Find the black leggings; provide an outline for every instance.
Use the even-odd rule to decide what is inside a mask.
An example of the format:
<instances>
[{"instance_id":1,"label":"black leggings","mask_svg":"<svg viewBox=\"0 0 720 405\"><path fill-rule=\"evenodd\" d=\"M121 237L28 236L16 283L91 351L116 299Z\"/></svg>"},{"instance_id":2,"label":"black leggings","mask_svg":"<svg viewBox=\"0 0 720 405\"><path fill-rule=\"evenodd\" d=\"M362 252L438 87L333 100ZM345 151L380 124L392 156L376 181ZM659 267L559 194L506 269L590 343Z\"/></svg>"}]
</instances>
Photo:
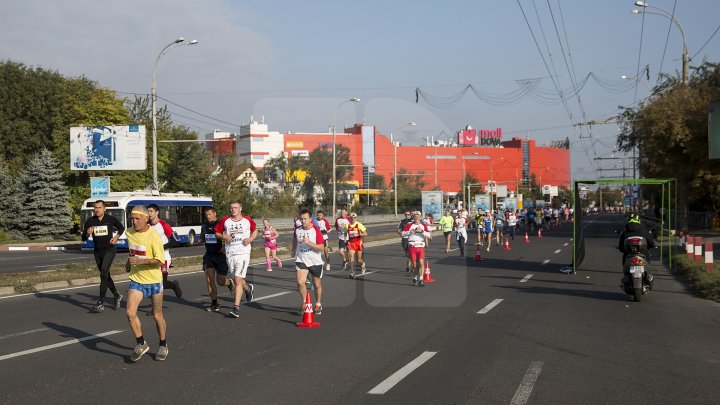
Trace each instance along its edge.
<instances>
[{"instance_id":1,"label":"black leggings","mask_svg":"<svg viewBox=\"0 0 720 405\"><path fill-rule=\"evenodd\" d=\"M109 248L94 252L94 257L100 273L100 292L99 299L105 299L108 288L115 297L117 294L117 290L111 277L110 272L110 268L113 263L116 253L115 248Z\"/></svg>"},{"instance_id":2,"label":"black leggings","mask_svg":"<svg viewBox=\"0 0 720 405\"><path fill-rule=\"evenodd\" d=\"M465 245L466 241L464 236L461 234L460 233L457 237L457 240L460 251L460 255L463 256L465 255Z\"/></svg>"}]
</instances>

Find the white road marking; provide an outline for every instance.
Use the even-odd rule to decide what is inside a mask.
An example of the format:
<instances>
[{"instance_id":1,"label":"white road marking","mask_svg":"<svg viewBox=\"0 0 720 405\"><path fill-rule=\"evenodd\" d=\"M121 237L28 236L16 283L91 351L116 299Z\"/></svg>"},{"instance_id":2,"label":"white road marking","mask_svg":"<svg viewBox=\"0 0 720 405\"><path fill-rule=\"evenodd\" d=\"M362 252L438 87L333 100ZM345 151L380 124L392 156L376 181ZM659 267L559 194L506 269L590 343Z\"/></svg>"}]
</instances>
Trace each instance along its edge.
<instances>
[{"instance_id":1,"label":"white road marking","mask_svg":"<svg viewBox=\"0 0 720 405\"><path fill-rule=\"evenodd\" d=\"M561 249L559 249L554 252L556 254L557 254L561 252Z\"/></svg>"},{"instance_id":2,"label":"white road marking","mask_svg":"<svg viewBox=\"0 0 720 405\"><path fill-rule=\"evenodd\" d=\"M528 280L534 276L534 274L529 274L524 277L524 278L519 281L520 283L524 283L528 281Z\"/></svg>"},{"instance_id":3,"label":"white road marking","mask_svg":"<svg viewBox=\"0 0 720 405\"><path fill-rule=\"evenodd\" d=\"M568 246L569 243L564 243L563 246Z\"/></svg>"},{"instance_id":4,"label":"white road marking","mask_svg":"<svg viewBox=\"0 0 720 405\"><path fill-rule=\"evenodd\" d=\"M37 329L21 332L11 334L3 336L0 336L0 340L8 338L20 336L29 334L42 331L49 330L49 328L40 328L38 329Z\"/></svg>"},{"instance_id":5,"label":"white road marking","mask_svg":"<svg viewBox=\"0 0 720 405\"><path fill-rule=\"evenodd\" d=\"M368 394L384 394L412 372L434 356L438 352L430 352L426 351L382 382L368 392Z\"/></svg>"},{"instance_id":6,"label":"white road marking","mask_svg":"<svg viewBox=\"0 0 720 405\"><path fill-rule=\"evenodd\" d=\"M268 299L273 298L291 293L291 291L286 291L274 294L273 294L266 296L253 298L252 302L264 300ZM192 300L194 301L199 301L208 300L210 296L205 296L194 299ZM225 296L233 296L228 292L227 292L223 294L218 294L218 297ZM243 302L242 304L247 304L247 302Z\"/></svg>"},{"instance_id":7,"label":"white road marking","mask_svg":"<svg viewBox=\"0 0 720 405\"><path fill-rule=\"evenodd\" d=\"M8 246L8 251L29 251L29 247L16 247L10 246L9 248Z\"/></svg>"},{"instance_id":8,"label":"white road marking","mask_svg":"<svg viewBox=\"0 0 720 405\"><path fill-rule=\"evenodd\" d=\"M477 314L485 314L487 313L504 300L502 299L496 299L479 311L478 310Z\"/></svg>"},{"instance_id":9,"label":"white road marking","mask_svg":"<svg viewBox=\"0 0 720 405\"><path fill-rule=\"evenodd\" d=\"M534 385L538 378L543 366L543 362L535 361L530 364L530 365L521 383L515 393L511 401L510 405L522 405L526 404L532 392Z\"/></svg>"},{"instance_id":10,"label":"white road marking","mask_svg":"<svg viewBox=\"0 0 720 405\"><path fill-rule=\"evenodd\" d=\"M366 271L364 274L360 273L356 274L355 276L356 278L361 277L378 272L380 270L375 270L377 271Z\"/></svg>"},{"instance_id":11,"label":"white road marking","mask_svg":"<svg viewBox=\"0 0 720 405\"><path fill-rule=\"evenodd\" d=\"M542 264L543 265L545 265L551 261L548 259L547 259L543 261Z\"/></svg>"},{"instance_id":12,"label":"white road marking","mask_svg":"<svg viewBox=\"0 0 720 405\"><path fill-rule=\"evenodd\" d=\"M97 339L106 336L123 332L119 330L114 330L94 335L78 338L73 339L63 342L40 347L23 351L0 356L0 361L35 353L56 348L72 344L79 343L84 341Z\"/></svg>"}]
</instances>

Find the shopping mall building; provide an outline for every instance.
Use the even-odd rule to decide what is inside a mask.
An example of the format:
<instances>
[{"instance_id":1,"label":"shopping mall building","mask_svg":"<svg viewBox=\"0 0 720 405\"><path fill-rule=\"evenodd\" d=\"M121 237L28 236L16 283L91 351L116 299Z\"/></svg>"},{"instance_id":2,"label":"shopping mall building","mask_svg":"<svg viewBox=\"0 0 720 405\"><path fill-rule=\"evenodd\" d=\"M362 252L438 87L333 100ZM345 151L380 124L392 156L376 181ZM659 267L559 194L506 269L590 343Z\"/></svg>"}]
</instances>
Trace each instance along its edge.
<instances>
[{"instance_id":1,"label":"shopping mall building","mask_svg":"<svg viewBox=\"0 0 720 405\"><path fill-rule=\"evenodd\" d=\"M382 175L386 182L391 183L396 173L421 177L425 190L440 189L446 192L456 192L462 189L461 183L465 173L472 174L483 186L492 180L499 185L506 185L508 191L516 191L518 183L523 187L528 187L532 174L540 185L570 187L570 157L567 141L555 142L553 146L537 146L536 140L516 138L502 140L502 128L476 130L469 127L457 132L457 138L452 142L429 142L421 146L407 146L392 142L389 136L379 132L375 126L356 124L337 132L335 136L337 144L349 148L353 174L353 182L360 189L367 188L368 173ZM282 153L286 156L308 156L311 151L319 147L333 148L333 133L301 133L295 132L281 133L268 130L268 123L253 121L241 127L239 135L218 131L205 135L206 149L217 155L235 154L239 160L249 162L257 169L262 168L268 160Z\"/></svg>"}]
</instances>

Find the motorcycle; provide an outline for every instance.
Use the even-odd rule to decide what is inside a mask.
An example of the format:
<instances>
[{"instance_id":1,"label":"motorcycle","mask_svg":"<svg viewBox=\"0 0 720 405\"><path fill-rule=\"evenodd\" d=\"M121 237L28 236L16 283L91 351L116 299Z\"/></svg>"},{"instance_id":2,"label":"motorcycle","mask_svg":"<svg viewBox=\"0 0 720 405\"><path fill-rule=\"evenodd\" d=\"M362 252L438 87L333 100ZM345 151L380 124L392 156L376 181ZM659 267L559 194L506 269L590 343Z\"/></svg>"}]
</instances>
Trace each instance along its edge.
<instances>
[{"instance_id":1,"label":"motorcycle","mask_svg":"<svg viewBox=\"0 0 720 405\"><path fill-rule=\"evenodd\" d=\"M653 276L646 272L645 267L648 263L647 251L648 252L646 239L641 236L631 236L626 238L624 243L625 251L623 267L623 276L620 286L623 291L634 298L634 301L640 302L643 295L647 294L653 288Z\"/></svg>"}]
</instances>

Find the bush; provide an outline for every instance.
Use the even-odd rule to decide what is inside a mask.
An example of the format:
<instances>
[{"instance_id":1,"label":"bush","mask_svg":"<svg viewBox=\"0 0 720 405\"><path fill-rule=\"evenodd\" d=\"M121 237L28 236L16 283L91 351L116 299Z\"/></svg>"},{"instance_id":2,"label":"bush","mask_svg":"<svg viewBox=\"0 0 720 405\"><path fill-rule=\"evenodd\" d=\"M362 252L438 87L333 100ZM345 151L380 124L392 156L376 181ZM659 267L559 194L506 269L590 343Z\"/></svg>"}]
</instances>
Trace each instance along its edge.
<instances>
[{"instance_id":1,"label":"bush","mask_svg":"<svg viewBox=\"0 0 720 405\"><path fill-rule=\"evenodd\" d=\"M696 263L685 255L675 255L676 263L674 272L685 274L691 287L694 289L697 295L703 298L720 302L720 269L716 263L712 272L707 272L703 263Z\"/></svg>"}]
</instances>

